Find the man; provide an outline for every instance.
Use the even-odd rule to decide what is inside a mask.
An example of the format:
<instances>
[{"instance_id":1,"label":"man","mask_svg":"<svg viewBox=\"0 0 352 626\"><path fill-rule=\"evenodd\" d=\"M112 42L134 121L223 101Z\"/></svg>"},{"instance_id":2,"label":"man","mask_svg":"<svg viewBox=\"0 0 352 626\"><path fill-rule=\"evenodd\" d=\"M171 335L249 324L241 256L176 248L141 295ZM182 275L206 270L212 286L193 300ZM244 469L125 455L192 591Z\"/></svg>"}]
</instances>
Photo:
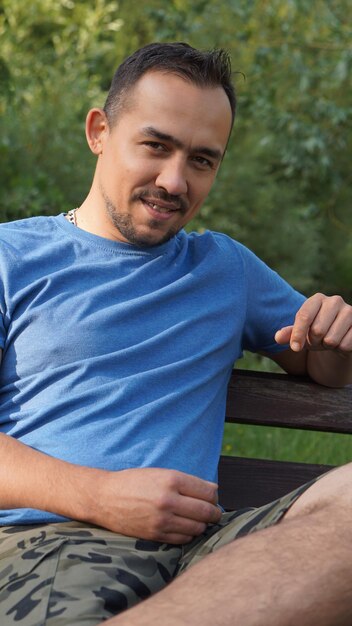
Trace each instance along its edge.
<instances>
[{"instance_id":1,"label":"man","mask_svg":"<svg viewBox=\"0 0 352 626\"><path fill-rule=\"evenodd\" d=\"M2 368L0 519L0 625L93 626L114 615L110 624L290 624L315 625L317 606L325 609L319 624L350 625L352 568L350 562L351 466L346 466L262 509L223 514L217 502L216 469L221 443L226 385L233 364L244 348L266 354L292 373L307 373L322 385L343 385L352 381L352 309L339 297L314 296L306 300L244 247L219 233L187 234L183 230L208 195L224 155L236 110L228 59L224 52L202 53L184 44L150 44L125 60L115 75L104 109L91 109L86 122L87 141L98 160L91 190L80 207L57 217L24 220L1 226L1 310ZM175 581L140 607L131 608L177 577ZM249 525L255 533L233 542ZM226 547L206 557L224 543Z\"/></svg>"}]
</instances>

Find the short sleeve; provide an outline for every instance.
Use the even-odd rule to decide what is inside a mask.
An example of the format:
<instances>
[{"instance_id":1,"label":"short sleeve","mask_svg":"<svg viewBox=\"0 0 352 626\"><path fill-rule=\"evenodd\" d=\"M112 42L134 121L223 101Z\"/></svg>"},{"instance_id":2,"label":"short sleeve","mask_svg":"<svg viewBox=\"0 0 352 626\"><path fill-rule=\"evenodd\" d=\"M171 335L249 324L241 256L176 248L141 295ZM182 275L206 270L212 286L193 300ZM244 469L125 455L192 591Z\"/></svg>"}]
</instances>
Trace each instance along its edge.
<instances>
[{"instance_id":1,"label":"short sleeve","mask_svg":"<svg viewBox=\"0 0 352 626\"><path fill-rule=\"evenodd\" d=\"M242 349L254 352L269 352L273 353L288 349L286 345L282 346L276 343L274 337L276 332L283 327L293 323L296 313L305 300L305 296L294 289L276 272L271 269L253 253L241 245L241 251L243 258L247 292L247 301L246 318L243 336Z\"/></svg>"}]
</instances>

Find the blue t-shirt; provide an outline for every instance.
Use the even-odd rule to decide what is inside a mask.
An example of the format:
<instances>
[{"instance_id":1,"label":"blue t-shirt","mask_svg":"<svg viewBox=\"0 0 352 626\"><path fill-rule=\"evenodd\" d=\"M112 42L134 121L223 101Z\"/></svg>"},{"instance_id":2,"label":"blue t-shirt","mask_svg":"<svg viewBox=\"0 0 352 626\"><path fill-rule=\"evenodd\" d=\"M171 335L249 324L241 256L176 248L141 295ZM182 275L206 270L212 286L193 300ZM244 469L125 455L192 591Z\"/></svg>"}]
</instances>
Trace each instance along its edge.
<instances>
[{"instance_id":1,"label":"blue t-shirt","mask_svg":"<svg viewBox=\"0 0 352 626\"><path fill-rule=\"evenodd\" d=\"M4 350L0 374L0 430L49 455L81 465L117 470L136 467L159 467L176 469L210 480L216 480L218 459L222 441L227 383L234 363L244 350L275 352L281 349L274 341L275 331L291 322L304 298L246 248L223 234L208 232L201 234L181 232L165 244L145 249L95 236L70 224L63 215L32 218L0 225L0 347ZM0 512L0 524L58 521L64 518L50 513L25 509Z\"/></svg>"}]
</instances>

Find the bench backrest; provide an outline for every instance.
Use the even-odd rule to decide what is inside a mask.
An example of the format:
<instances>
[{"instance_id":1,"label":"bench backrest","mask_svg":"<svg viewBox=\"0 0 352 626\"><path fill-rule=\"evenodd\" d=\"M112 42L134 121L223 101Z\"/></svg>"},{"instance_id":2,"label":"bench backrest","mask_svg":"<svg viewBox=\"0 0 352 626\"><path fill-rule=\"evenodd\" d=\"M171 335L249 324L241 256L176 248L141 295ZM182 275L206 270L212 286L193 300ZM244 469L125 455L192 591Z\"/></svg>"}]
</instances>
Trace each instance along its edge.
<instances>
[{"instance_id":1,"label":"bench backrest","mask_svg":"<svg viewBox=\"0 0 352 626\"><path fill-rule=\"evenodd\" d=\"M248 371L236 369L233 373L228 388L226 421L231 422L342 433L352 434L352 385L341 389L333 389L317 385L307 378L288 375ZM291 490L328 470L332 466L312 464L222 456L219 465L219 500L226 509L235 509L248 506L259 506L283 495ZM351 461L352 459L352 438L351 440Z\"/></svg>"}]
</instances>

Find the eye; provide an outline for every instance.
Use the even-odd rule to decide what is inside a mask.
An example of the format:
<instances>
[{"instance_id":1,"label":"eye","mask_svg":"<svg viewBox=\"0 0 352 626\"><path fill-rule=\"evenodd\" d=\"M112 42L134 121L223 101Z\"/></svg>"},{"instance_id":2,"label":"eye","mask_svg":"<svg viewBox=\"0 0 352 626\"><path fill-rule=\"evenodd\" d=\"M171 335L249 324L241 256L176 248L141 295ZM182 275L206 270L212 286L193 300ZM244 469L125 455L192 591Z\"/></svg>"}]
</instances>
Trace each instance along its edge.
<instances>
[{"instance_id":1,"label":"eye","mask_svg":"<svg viewBox=\"0 0 352 626\"><path fill-rule=\"evenodd\" d=\"M166 146L159 142L153 141L146 141L145 140L144 145L152 149L153 151L158 152L162 152L167 150Z\"/></svg>"},{"instance_id":2,"label":"eye","mask_svg":"<svg viewBox=\"0 0 352 626\"><path fill-rule=\"evenodd\" d=\"M200 168L203 169L214 169L215 165L211 160L202 156L196 156L192 157L193 162Z\"/></svg>"}]
</instances>

